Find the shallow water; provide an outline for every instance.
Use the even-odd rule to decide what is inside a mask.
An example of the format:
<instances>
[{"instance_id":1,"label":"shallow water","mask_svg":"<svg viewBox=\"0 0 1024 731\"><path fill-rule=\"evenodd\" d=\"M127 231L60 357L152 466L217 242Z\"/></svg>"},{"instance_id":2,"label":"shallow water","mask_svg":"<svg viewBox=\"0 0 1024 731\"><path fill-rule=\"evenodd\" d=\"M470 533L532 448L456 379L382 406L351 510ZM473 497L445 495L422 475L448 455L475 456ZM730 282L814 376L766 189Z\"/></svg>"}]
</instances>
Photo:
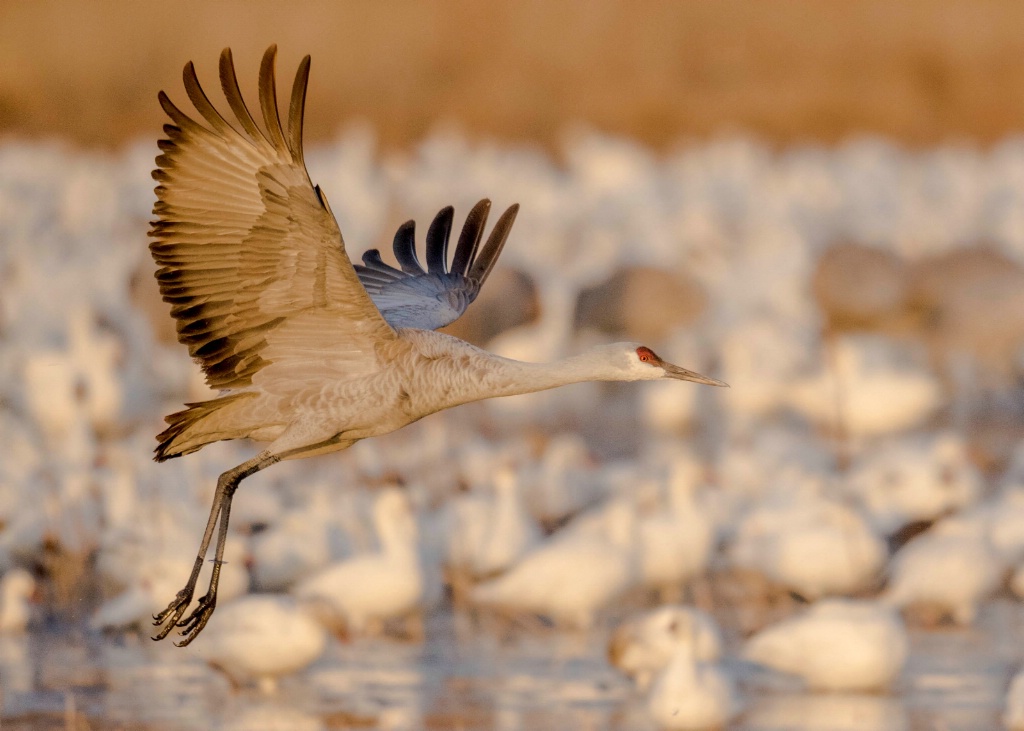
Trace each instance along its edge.
<instances>
[{"instance_id":1,"label":"shallow water","mask_svg":"<svg viewBox=\"0 0 1024 731\"><path fill-rule=\"evenodd\" d=\"M604 656L605 631L574 635L545 628L501 625L444 610L428 619L423 643L370 638L335 645L305 673L282 680L275 692L233 688L226 678L203 661L202 640L184 650L136 636L108 637L69 630L0 638L0 726L4 731L38 729L342 729L346 728L500 730L586 729L652 729L631 686L608 665ZM796 729L867 731L871 730L934 729L972 731L998 727L1006 685L1021 659L1024 607L1008 600L989 603L973 628L916 629L911 634L912 654L899 687L890 695L809 694L790 680L733 664L732 669L739 677L747 710L730 728L766 731Z\"/></svg>"}]
</instances>

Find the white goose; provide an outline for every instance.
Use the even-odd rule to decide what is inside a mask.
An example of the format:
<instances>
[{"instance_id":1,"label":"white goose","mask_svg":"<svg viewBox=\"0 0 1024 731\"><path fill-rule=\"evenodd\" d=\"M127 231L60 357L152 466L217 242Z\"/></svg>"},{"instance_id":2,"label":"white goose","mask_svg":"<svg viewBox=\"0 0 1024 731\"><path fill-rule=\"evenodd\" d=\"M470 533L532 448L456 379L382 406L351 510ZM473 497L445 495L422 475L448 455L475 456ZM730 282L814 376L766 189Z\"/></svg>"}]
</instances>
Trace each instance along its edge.
<instances>
[{"instance_id":1,"label":"white goose","mask_svg":"<svg viewBox=\"0 0 1024 731\"><path fill-rule=\"evenodd\" d=\"M689 647L694 659L703 662L714 662L720 658L722 651L722 640L720 631L712 618L702 611L679 605L666 605L627 619L616 628L609 643L608 654L611 664L633 679L640 689L648 688L654 675L666 667L680 645Z\"/></svg>"},{"instance_id":2,"label":"white goose","mask_svg":"<svg viewBox=\"0 0 1024 731\"><path fill-rule=\"evenodd\" d=\"M524 507L518 477L510 467L497 472L494 482L496 497L493 516L488 526L487 535L479 551L472 560L473 572L479 576L486 576L506 570L539 543L542 536L540 526Z\"/></svg>"},{"instance_id":3,"label":"white goose","mask_svg":"<svg viewBox=\"0 0 1024 731\"><path fill-rule=\"evenodd\" d=\"M983 489L983 477L970 460L966 440L952 433L914 434L888 440L877 448L865 452L854 461L848 481L843 485L845 492L862 505L873 526L883 534L891 535L907 524L920 521L933 521L950 512L968 507L977 500Z\"/></svg>"},{"instance_id":4,"label":"white goose","mask_svg":"<svg viewBox=\"0 0 1024 731\"><path fill-rule=\"evenodd\" d=\"M1014 731L1024 731L1024 671L1018 671L1011 680L1005 699L1002 720L1005 727Z\"/></svg>"},{"instance_id":5,"label":"white goose","mask_svg":"<svg viewBox=\"0 0 1024 731\"><path fill-rule=\"evenodd\" d=\"M771 581L789 588L808 598L817 598L825 595L851 593L865 588L878 578L887 556L885 542L874 533L857 511L837 502L818 497L798 499L783 497L763 504L749 512L740 522L729 555L736 565L758 571Z\"/></svg>"},{"instance_id":6,"label":"white goose","mask_svg":"<svg viewBox=\"0 0 1024 731\"><path fill-rule=\"evenodd\" d=\"M981 602L1000 586L1008 568L992 545L988 533L988 522L977 516L955 516L946 519L910 541L895 555L889 567L890 579L881 599L897 607L917 606L935 609L951 616L958 624L969 624L973 622Z\"/></svg>"},{"instance_id":7,"label":"white goose","mask_svg":"<svg viewBox=\"0 0 1024 731\"><path fill-rule=\"evenodd\" d=\"M314 612L302 606L293 597L270 594L253 594L226 602L207 629L208 639L197 652L209 663L225 672L237 686L254 680L262 692L274 692L280 677L297 673L315 661L323 652L327 643L327 632L314 616Z\"/></svg>"},{"instance_id":8,"label":"white goose","mask_svg":"<svg viewBox=\"0 0 1024 731\"><path fill-rule=\"evenodd\" d=\"M747 641L742 654L749 660L802 678L811 689L829 691L869 691L886 689L898 678L908 654L908 640L903 622L894 610L876 602L841 599L827 599L815 603L804 613L763 629Z\"/></svg>"},{"instance_id":9,"label":"white goose","mask_svg":"<svg viewBox=\"0 0 1024 731\"><path fill-rule=\"evenodd\" d=\"M456 515L460 540L451 546L453 563L465 569L473 579L488 577L506 570L538 544L542 536L540 526L525 508L522 499L519 480L513 469L506 467L498 470L493 479L493 494L489 500L472 499L458 503Z\"/></svg>"},{"instance_id":10,"label":"white goose","mask_svg":"<svg viewBox=\"0 0 1024 731\"><path fill-rule=\"evenodd\" d=\"M704 571L711 556L716 536L714 522L709 512L701 505L688 471L685 467L671 472L664 488L665 496L664 504L652 515L642 517L639 524L642 580L646 586L661 589L677 586L698 576Z\"/></svg>"},{"instance_id":11,"label":"white goose","mask_svg":"<svg viewBox=\"0 0 1024 731\"><path fill-rule=\"evenodd\" d=\"M589 531L561 538L557 535L528 554L504 575L478 585L471 590L470 599L477 604L496 607L505 612L527 612L546 616L557 622L581 629L591 628L597 612L637 582L639 577L635 512L632 505L616 500L605 513L607 532L602 535Z\"/></svg>"},{"instance_id":12,"label":"white goose","mask_svg":"<svg viewBox=\"0 0 1024 731\"><path fill-rule=\"evenodd\" d=\"M839 429L855 437L869 437L901 431L924 421L942 405L944 397L939 379L919 362L924 355L909 352L903 344L880 335L844 335L832 345L831 367L824 367L815 375L793 384L789 390L789 403L815 423Z\"/></svg>"},{"instance_id":13,"label":"white goose","mask_svg":"<svg viewBox=\"0 0 1024 731\"><path fill-rule=\"evenodd\" d=\"M37 586L34 577L26 570L19 568L14 568L4 573L0 580L0 633L7 633L14 634L22 632L26 629L32 616L31 599L35 593Z\"/></svg>"},{"instance_id":14,"label":"white goose","mask_svg":"<svg viewBox=\"0 0 1024 731\"><path fill-rule=\"evenodd\" d=\"M741 709L739 698L731 677L717 664L699 661L694 656L693 647L682 643L674 649L667 665L657 676L646 699L646 707L651 717L660 728L681 731L723 728Z\"/></svg>"},{"instance_id":15,"label":"white goose","mask_svg":"<svg viewBox=\"0 0 1024 731\"><path fill-rule=\"evenodd\" d=\"M379 629L382 622L407 616L422 605L425 594L425 577L418 550L418 530L413 512L405 493L395 488L380 493L373 507L374 524L380 544L380 551L360 554L332 565L299 582L294 589L295 595L304 600L319 600L326 611L325 619L335 628L356 634Z\"/></svg>"}]
</instances>

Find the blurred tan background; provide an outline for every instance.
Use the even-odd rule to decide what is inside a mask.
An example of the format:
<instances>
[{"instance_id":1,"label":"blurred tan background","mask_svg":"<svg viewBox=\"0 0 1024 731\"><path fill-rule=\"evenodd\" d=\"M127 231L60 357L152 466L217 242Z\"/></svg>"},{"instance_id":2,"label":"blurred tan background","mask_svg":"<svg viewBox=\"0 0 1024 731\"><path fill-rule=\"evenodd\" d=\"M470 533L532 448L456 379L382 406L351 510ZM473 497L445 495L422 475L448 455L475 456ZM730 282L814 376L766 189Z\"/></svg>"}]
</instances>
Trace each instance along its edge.
<instances>
[{"instance_id":1,"label":"blurred tan background","mask_svg":"<svg viewBox=\"0 0 1024 731\"><path fill-rule=\"evenodd\" d=\"M262 50L273 41L280 45L280 68L291 70L304 53L314 57L307 134L321 140L355 119L369 120L386 147L408 145L441 123L457 122L470 136L555 143L575 120L660 147L683 138L740 130L778 143L810 139L830 142L857 133L878 133L915 145L965 137L988 141L1024 129L1024 3L1008 0L944 0L823 2L615 2L611 0L522 2L219 2L26 2L7 0L0 4L0 136L62 136L86 145L112 146L137 135L154 136L163 119L154 97L161 87L182 98L180 68L191 58L213 92L219 49L233 47L243 88L251 88Z\"/></svg>"}]
</instances>

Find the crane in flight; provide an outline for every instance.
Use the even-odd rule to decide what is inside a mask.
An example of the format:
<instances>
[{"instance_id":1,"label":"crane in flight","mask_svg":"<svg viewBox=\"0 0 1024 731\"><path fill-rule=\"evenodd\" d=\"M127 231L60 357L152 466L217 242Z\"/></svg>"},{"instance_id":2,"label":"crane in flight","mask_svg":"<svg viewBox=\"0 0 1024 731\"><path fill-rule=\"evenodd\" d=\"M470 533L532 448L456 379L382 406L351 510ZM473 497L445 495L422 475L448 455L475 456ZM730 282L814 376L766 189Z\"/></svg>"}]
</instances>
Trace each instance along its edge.
<instances>
[{"instance_id":1,"label":"crane in flight","mask_svg":"<svg viewBox=\"0 0 1024 731\"><path fill-rule=\"evenodd\" d=\"M450 206L439 211L426 235L426 270L417 259L413 221L401 225L392 246L400 268L390 267L375 249L363 254L363 266L353 266L325 194L310 180L303 158L302 129L310 56L302 60L293 85L286 126L279 115L274 71L276 46L264 54L259 75L260 128L242 98L229 48L221 52L220 83L235 120L229 122L206 97L190 61L182 72L187 95L205 124L192 120L160 92L159 102L170 118L153 175L157 185L150 245L162 298L171 305L178 339L205 371L207 383L222 394L168 416L155 453L157 462L190 453L214 441L247 438L267 445L257 455L220 475L194 567L184 587L154 619L158 641L179 627L182 647L196 638L213 614L233 495L243 479L275 463L345 449L361 439L386 434L440 410L483 399L532 392L583 381L630 381L672 378L719 386L726 384L663 361L649 348L632 342L603 345L550 364L525 363L496 356L437 330L457 319L474 299L496 263L518 212L518 204L506 209L481 247L491 202L482 199L469 212L449 264L448 247L454 213ZM207 592L188 615L204 559L216 531L215 560Z\"/></svg>"}]
</instances>

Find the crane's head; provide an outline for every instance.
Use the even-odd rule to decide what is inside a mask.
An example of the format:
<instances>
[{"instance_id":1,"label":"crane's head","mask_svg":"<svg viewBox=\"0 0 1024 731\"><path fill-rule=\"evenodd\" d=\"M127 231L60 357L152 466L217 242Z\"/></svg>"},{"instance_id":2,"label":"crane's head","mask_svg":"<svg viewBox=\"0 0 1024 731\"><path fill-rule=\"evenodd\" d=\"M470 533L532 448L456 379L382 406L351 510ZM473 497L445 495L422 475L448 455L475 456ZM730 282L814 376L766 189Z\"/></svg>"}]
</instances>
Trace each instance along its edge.
<instances>
[{"instance_id":1,"label":"crane's head","mask_svg":"<svg viewBox=\"0 0 1024 731\"><path fill-rule=\"evenodd\" d=\"M626 351L627 367L633 380L654 380L664 378L690 381L701 384L724 387L729 387L726 383L691 371L663 360L648 347L634 343L616 344Z\"/></svg>"}]
</instances>

